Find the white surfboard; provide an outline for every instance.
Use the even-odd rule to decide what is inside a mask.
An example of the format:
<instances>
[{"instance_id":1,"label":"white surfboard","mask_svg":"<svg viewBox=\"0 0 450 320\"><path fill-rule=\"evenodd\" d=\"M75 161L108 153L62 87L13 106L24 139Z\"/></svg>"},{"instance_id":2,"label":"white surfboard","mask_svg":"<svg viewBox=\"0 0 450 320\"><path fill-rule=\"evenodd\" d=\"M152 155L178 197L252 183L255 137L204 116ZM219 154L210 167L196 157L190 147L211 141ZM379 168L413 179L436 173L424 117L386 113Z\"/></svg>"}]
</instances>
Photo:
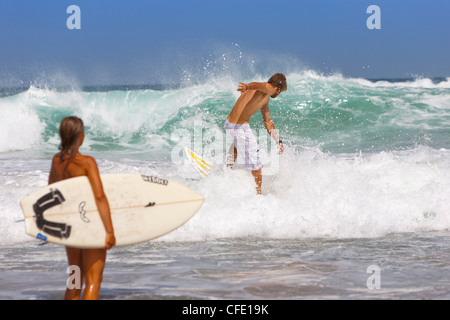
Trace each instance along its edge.
<instances>
[{"instance_id":1,"label":"white surfboard","mask_svg":"<svg viewBox=\"0 0 450 320\"><path fill-rule=\"evenodd\" d=\"M117 246L125 246L148 241L164 235L176 229L188 221L200 208L204 202L204 198L187 187L172 181L153 176L134 174L105 174L101 176L104 190L109 202ZM51 243L81 248L103 248L105 243L105 229L97 209L91 187L86 176L64 180L47 186L25 197L20 203L25 217L26 233L33 237L41 239Z\"/></svg>"},{"instance_id":2,"label":"white surfboard","mask_svg":"<svg viewBox=\"0 0 450 320\"><path fill-rule=\"evenodd\" d=\"M187 157L197 172L203 177L207 177L211 168L211 165L190 149L187 147L185 147L185 152Z\"/></svg>"}]
</instances>

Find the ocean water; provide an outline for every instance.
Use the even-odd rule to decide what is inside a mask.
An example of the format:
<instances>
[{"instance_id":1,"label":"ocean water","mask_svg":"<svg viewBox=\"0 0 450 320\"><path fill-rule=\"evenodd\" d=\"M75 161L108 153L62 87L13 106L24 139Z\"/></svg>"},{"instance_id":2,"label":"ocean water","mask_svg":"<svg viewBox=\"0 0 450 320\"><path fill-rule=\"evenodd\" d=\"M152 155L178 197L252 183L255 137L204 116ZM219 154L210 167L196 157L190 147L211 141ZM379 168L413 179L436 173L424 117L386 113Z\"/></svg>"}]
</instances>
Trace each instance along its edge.
<instances>
[{"instance_id":1,"label":"ocean water","mask_svg":"<svg viewBox=\"0 0 450 320\"><path fill-rule=\"evenodd\" d=\"M269 299L450 299L450 202L450 78L430 79L426 78L371 80L319 74L311 70L287 73L288 90L270 102L271 115L286 150L278 156L275 144L267 134L260 113L254 116L250 123L258 139L264 162L262 195L256 196L252 176L239 163L233 170L223 167L229 144L222 125L239 94L236 90L238 82L266 81L268 77L258 75L247 79L225 76L209 79L205 82L170 86L50 87L36 85L25 88L4 88L0 90L0 235L0 299L62 299L68 275L64 247L41 243L25 234L19 200L47 183L50 161L59 144L57 129L62 116L77 115L83 119L86 127L86 138L80 152L94 156L102 173L137 173L157 175L182 183L203 195L206 200L199 212L182 227L163 237L147 243L109 250L100 299ZM183 156L183 146L188 146L213 164L210 177L202 179Z\"/></svg>"}]
</instances>

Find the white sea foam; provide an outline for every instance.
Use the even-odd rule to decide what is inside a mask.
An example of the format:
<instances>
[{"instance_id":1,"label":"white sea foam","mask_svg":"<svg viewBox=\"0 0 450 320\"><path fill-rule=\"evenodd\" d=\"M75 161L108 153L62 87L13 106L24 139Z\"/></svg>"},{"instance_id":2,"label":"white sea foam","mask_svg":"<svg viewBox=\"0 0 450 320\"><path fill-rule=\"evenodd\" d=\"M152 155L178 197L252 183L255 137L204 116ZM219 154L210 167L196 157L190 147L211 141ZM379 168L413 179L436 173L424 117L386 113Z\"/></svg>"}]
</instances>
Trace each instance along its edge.
<instances>
[{"instance_id":1,"label":"white sea foam","mask_svg":"<svg viewBox=\"0 0 450 320\"><path fill-rule=\"evenodd\" d=\"M33 147L37 145L41 142L41 136L46 125L41 120L35 110L29 108L29 106L27 98L22 96L14 96L0 99L0 117L2 124L0 127L0 152L16 150L25 150Z\"/></svg>"},{"instance_id":2,"label":"white sea foam","mask_svg":"<svg viewBox=\"0 0 450 320\"><path fill-rule=\"evenodd\" d=\"M165 239L180 240L187 239L196 240L225 237L305 238L310 237L352 238L382 236L390 233L441 230L450 228L450 206L446 200L447 195L450 190L450 163L448 150L433 150L422 146L412 150L401 152L383 152L378 154L337 156L323 153L316 148L297 153L288 152L281 156L279 173L263 178L263 196L255 196L253 180L250 174L242 170L217 169L216 173L204 180L189 183L207 198L205 205L196 217L178 232L168 235Z\"/></svg>"},{"instance_id":3,"label":"white sea foam","mask_svg":"<svg viewBox=\"0 0 450 320\"><path fill-rule=\"evenodd\" d=\"M156 174L183 183L203 195L206 200L200 211L184 226L160 239L166 241L193 241L223 238L258 237L273 239L298 239L314 237L345 238L359 238L381 236L393 233L449 230L450 226L450 205L447 200L450 189L450 151L418 147L411 150L399 152L384 152L373 154L336 155L324 153L317 148L295 152L287 150L280 158L280 166L277 173L263 176L263 195L256 196L253 179L248 171L239 168L231 170L217 164L208 178L200 179L188 164L175 167L170 164L149 163L145 161L129 159L99 161L101 173L111 172ZM23 218L19 203L21 198L46 184L48 173L48 161L13 161L2 160L4 170L0 178L0 239L3 245L31 240L24 232L23 222L16 222Z\"/></svg>"}]
</instances>

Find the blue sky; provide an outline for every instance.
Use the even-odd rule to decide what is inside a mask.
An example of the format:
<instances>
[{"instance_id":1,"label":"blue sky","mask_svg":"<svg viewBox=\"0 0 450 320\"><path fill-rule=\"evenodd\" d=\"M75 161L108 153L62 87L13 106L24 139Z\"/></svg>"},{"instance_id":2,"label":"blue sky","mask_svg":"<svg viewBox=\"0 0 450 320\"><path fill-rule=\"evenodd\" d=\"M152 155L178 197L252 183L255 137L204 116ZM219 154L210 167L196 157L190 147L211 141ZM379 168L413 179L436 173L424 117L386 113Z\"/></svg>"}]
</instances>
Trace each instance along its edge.
<instances>
[{"instance_id":1,"label":"blue sky","mask_svg":"<svg viewBox=\"0 0 450 320\"><path fill-rule=\"evenodd\" d=\"M162 1L140 0L113 1L99 0L0 0L0 86L26 85L38 82L88 85L93 84L137 84L176 83L189 77L201 77L224 73L233 76L251 77L255 74L270 74L278 71L287 73L309 69L325 73L340 73L345 76L371 78L450 77L450 0L370 0L279 0L275 1L257 0L240 1L232 0L166 0ZM65 10L73 4L81 8L81 30L69 30L65 24L70 15ZM381 10L381 30L367 29L366 22L370 15L365 12L370 5L378 5Z\"/></svg>"}]
</instances>

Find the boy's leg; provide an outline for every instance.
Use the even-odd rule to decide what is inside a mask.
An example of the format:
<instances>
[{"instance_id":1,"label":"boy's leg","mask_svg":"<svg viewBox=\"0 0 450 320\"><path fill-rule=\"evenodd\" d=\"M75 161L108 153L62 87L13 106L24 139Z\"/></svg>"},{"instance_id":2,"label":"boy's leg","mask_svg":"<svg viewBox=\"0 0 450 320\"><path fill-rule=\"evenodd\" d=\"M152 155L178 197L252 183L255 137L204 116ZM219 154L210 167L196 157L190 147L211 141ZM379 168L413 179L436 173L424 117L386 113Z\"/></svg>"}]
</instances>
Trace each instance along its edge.
<instances>
[{"instance_id":1,"label":"boy's leg","mask_svg":"<svg viewBox=\"0 0 450 320\"><path fill-rule=\"evenodd\" d=\"M262 170L260 167L260 169L252 171L252 175L253 175L255 179L256 187L257 194L261 194L262 178Z\"/></svg>"},{"instance_id":2,"label":"boy's leg","mask_svg":"<svg viewBox=\"0 0 450 320\"><path fill-rule=\"evenodd\" d=\"M237 150L234 144L235 143L232 143L229 150L227 154L226 165L228 167L232 168L234 165L237 158Z\"/></svg>"}]
</instances>

